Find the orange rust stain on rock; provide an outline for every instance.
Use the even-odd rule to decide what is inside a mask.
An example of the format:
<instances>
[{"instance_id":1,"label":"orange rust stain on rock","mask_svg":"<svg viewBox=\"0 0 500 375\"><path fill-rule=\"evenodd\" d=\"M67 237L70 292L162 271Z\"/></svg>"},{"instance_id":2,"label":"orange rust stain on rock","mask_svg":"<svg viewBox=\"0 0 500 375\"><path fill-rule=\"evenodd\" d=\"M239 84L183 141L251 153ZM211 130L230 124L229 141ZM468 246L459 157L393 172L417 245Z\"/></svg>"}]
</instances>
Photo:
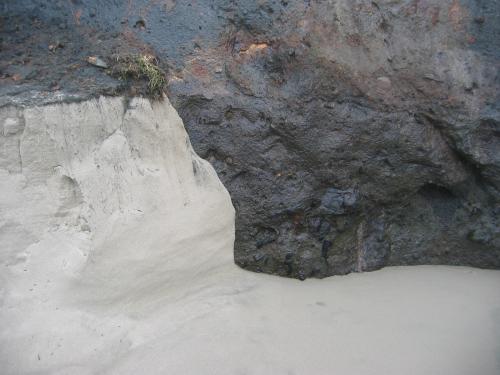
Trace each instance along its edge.
<instances>
[{"instance_id":1,"label":"orange rust stain on rock","mask_svg":"<svg viewBox=\"0 0 500 375\"><path fill-rule=\"evenodd\" d=\"M448 12L448 17L453 26L453 29L456 31L463 29L463 23L464 19L467 17L467 10L462 7L459 0L453 0L452 4L449 9Z\"/></svg>"},{"instance_id":2,"label":"orange rust stain on rock","mask_svg":"<svg viewBox=\"0 0 500 375\"><path fill-rule=\"evenodd\" d=\"M191 66L190 71L194 76L201 78L207 78L208 76L208 71L200 62L194 61Z\"/></svg>"},{"instance_id":3,"label":"orange rust stain on rock","mask_svg":"<svg viewBox=\"0 0 500 375\"><path fill-rule=\"evenodd\" d=\"M437 7L433 7L430 11L431 15L431 22L434 27L438 22L439 24L440 16L440 8L436 6Z\"/></svg>"},{"instance_id":4,"label":"orange rust stain on rock","mask_svg":"<svg viewBox=\"0 0 500 375\"><path fill-rule=\"evenodd\" d=\"M269 47L270 46L266 43L251 43L246 49L242 49L240 52L240 53L245 54L253 54L257 52L265 49Z\"/></svg>"},{"instance_id":5,"label":"orange rust stain on rock","mask_svg":"<svg viewBox=\"0 0 500 375\"><path fill-rule=\"evenodd\" d=\"M74 12L74 18L76 25L80 25L80 20L82 15L82 11L83 10L79 9Z\"/></svg>"}]
</instances>

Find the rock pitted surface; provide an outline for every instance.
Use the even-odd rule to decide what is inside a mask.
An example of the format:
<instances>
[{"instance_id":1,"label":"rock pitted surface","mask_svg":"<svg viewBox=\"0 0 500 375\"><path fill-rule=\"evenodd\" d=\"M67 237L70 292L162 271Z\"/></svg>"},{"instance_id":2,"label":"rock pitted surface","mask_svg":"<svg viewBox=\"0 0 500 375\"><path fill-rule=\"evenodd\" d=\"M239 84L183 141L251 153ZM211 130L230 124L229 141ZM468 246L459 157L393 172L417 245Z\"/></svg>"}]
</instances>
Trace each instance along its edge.
<instances>
[{"instance_id":1,"label":"rock pitted surface","mask_svg":"<svg viewBox=\"0 0 500 375\"><path fill-rule=\"evenodd\" d=\"M83 62L86 56L141 51L156 54L168 71L170 99L184 121L196 151L212 163L231 195L237 210L235 260L243 268L298 278L317 277L376 269L388 265L425 264L457 264L491 268L500 268L500 102L499 97L500 5L496 0L304 1L161 1L99 2L92 0L77 2L47 2L37 0L3 4L2 60L3 94L20 96L35 85L44 90L91 95L135 90ZM47 47L57 41L65 46L49 52ZM7 132L18 125L9 122Z\"/></svg>"}]
</instances>

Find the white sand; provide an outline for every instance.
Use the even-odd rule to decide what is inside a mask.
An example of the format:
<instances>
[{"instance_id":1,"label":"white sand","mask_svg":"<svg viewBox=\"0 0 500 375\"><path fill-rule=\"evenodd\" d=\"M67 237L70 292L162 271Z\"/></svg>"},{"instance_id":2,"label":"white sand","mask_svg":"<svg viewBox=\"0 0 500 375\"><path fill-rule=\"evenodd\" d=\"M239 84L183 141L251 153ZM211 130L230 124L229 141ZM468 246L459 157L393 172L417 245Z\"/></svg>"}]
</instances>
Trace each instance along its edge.
<instances>
[{"instance_id":1,"label":"white sand","mask_svg":"<svg viewBox=\"0 0 500 375\"><path fill-rule=\"evenodd\" d=\"M120 99L102 99L85 103L18 110L10 108L0 110L0 124L4 124L0 147L0 374L240 374L445 375L500 375L500 271L445 267L397 267L376 272L302 282L245 272L233 265L234 213L229 197L209 165L194 155L178 116L169 104L152 106L145 100L135 100L125 113Z\"/></svg>"}]
</instances>

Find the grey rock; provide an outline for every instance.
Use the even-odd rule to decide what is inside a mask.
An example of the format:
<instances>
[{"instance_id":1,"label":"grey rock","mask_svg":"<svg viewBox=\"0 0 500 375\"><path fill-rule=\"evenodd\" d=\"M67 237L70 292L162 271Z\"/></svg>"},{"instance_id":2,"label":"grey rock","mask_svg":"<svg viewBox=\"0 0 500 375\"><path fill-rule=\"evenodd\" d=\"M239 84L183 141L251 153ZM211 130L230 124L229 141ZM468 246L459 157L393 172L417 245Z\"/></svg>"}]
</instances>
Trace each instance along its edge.
<instances>
[{"instance_id":1,"label":"grey rock","mask_svg":"<svg viewBox=\"0 0 500 375\"><path fill-rule=\"evenodd\" d=\"M87 58L87 62L92 65L97 67L106 69L108 68L108 64L102 59L99 57L94 56L90 56Z\"/></svg>"},{"instance_id":2,"label":"grey rock","mask_svg":"<svg viewBox=\"0 0 500 375\"><path fill-rule=\"evenodd\" d=\"M356 192L353 190L342 190L331 188L326 191L321 200L320 210L327 214L331 214L338 215L343 214L350 208L354 206L357 200Z\"/></svg>"}]
</instances>

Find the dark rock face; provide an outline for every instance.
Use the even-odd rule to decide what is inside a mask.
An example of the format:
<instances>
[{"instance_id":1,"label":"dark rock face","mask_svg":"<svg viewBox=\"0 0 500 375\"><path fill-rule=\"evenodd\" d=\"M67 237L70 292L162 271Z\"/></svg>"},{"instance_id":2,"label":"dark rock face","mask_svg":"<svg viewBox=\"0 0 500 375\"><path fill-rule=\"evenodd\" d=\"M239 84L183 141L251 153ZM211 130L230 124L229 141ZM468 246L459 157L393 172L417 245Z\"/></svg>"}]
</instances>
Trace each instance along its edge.
<instances>
[{"instance_id":1,"label":"dark rock face","mask_svg":"<svg viewBox=\"0 0 500 375\"><path fill-rule=\"evenodd\" d=\"M388 265L431 264L467 265L490 268L500 268L500 30L500 2L493 0L310 1L306 0L256 1L237 0L157 1L135 0L124 2L88 0L51 2L33 1L3 3L2 66L4 94L20 93L36 84L49 90L55 80L62 90L90 95L120 91L123 84L84 64L73 70L68 69L89 54L147 50L156 54L168 70L169 95L185 123L196 151L213 164L237 208L235 262L246 269L298 278L317 277L376 269ZM15 77L15 70L29 69L30 64L11 63L25 57L27 44L32 64L43 60L43 41L27 37L35 26L42 30L56 30L65 47L50 55L53 68L39 63L38 74Z\"/></svg>"}]
</instances>

